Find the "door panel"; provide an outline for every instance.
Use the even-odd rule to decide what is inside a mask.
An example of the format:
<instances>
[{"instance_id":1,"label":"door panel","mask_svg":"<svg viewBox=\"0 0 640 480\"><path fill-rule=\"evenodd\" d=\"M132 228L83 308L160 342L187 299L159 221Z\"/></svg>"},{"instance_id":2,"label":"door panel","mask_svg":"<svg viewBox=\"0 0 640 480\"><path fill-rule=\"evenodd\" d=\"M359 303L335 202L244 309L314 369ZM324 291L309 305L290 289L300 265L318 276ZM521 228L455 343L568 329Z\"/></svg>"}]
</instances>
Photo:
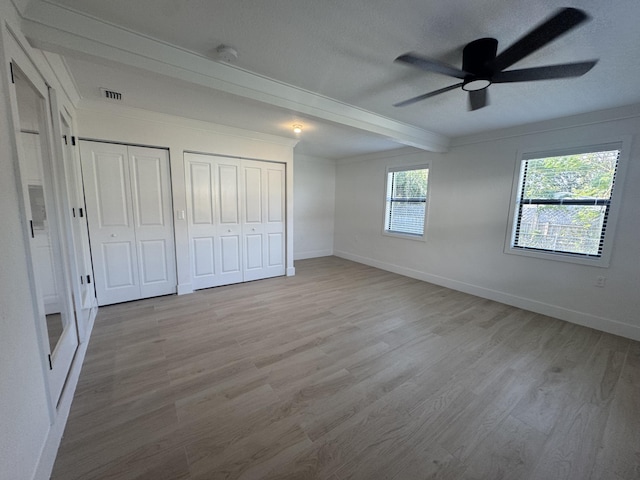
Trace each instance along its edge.
<instances>
[{"instance_id":1,"label":"door panel","mask_svg":"<svg viewBox=\"0 0 640 480\"><path fill-rule=\"evenodd\" d=\"M195 279L199 282L201 278L215 275L215 260L214 237L202 237L200 238L194 238L192 243L193 249L193 270ZM202 281L206 283L206 279Z\"/></svg>"},{"instance_id":2,"label":"door panel","mask_svg":"<svg viewBox=\"0 0 640 480\"><path fill-rule=\"evenodd\" d=\"M92 157L92 166L95 172L92 179L94 184L98 215L98 223L101 228L110 227L130 227L131 212L128 205L130 198L128 185L129 179L127 165L126 149L122 152L117 154L98 152Z\"/></svg>"},{"instance_id":3,"label":"door panel","mask_svg":"<svg viewBox=\"0 0 640 480\"><path fill-rule=\"evenodd\" d=\"M138 220L138 226L166 226L166 219L164 213L164 201L162 188L162 166L159 158L150 157L132 156L133 168L134 173L133 178L133 192L136 205L136 213Z\"/></svg>"},{"instance_id":4,"label":"door panel","mask_svg":"<svg viewBox=\"0 0 640 480\"><path fill-rule=\"evenodd\" d=\"M256 161L242 160L243 172L247 188L244 193L245 208L243 222L244 242L245 250L244 277L245 281L285 275L284 255L285 249L284 240L284 164Z\"/></svg>"},{"instance_id":5,"label":"door panel","mask_svg":"<svg viewBox=\"0 0 640 480\"><path fill-rule=\"evenodd\" d=\"M140 293L137 264L137 258L134 226L132 220L133 215L127 147L123 145L81 141L81 161L93 264L94 270L96 294L99 305L106 305L140 298Z\"/></svg>"},{"instance_id":6,"label":"door panel","mask_svg":"<svg viewBox=\"0 0 640 480\"><path fill-rule=\"evenodd\" d=\"M236 274L241 273L240 264L240 240L239 236L236 235L232 236L221 236L221 246L220 250L221 254L221 265L220 274Z\"/></svg>"},{"instance_id":7,"label":"door panel","mask_svg":"<svg viewBox=\"0 0 640 480\"><path fill-rule=\"evenodd\" d=\"M262 203L261 199L262 193L262 186L261 182L262 176L262 172L260 168L244 167L245 183L245 216L244 220L245 224L253 223L262 224Z\"/></svg>"},{"instance_id":8,"label":"door panel","mask_svg":"<svg viewBox=\"0 0 640 480\"><path fill-rule=\"evenodd\" d=\"M166 262L156 260L162 259L167 257L167 251L166 242L162 239L158 240L140 241L142 264L142 268L141 285L148 285L162 283L170 281L169 274L166 267Z\"/></svg>"},{"instance_id":9,"label":"door panel","mask_svg":"<svg viewBox=\"0 0 640 480\"><path fill-rule=\"evenodd\" d=\"M268 236L268 267L280 267L284 268L284 259L283 255L284 251L284 235L281 233L269 233Z\"/></svg>"},{"instance_id":10,"label":"door panel","mask_svg":"<svg viewBox=\"0 0 640 480\"><path fill-rule=\"evenodd\" d=\"M276 276L285 274L285 253L286 249L285 234L285 169L283 164L266 164L266 193L265 197L268 205L268 212L265 219L265 229L267 236L267 245L266 249L267 255L266 264L267 276Z\"/></svg>"},{"instance_id":11,"label":"door panel","mask_svg":"<svg viewBox=\"0 0 640 480\"><path fill-rule=\"evenodd\" d=\"M239 225L239 214L238 175L238 167L234 165L227 165L218 165L218 172L219 172L217 185L220 199L220 213L219 222L223 225Z\"/></svg>"},{"instance_id":12,"label":"door panel","mask_svg":"<svg viewBox=\"0 0 640 480\"><path fill-rule=\"evenodd\" d=\"M280 169L276 170L272 168L267 168L267 195L268 213L266 221L270 223L276 223L283 222L284 216L284 188L283 184L284 178L284 172Z\"/></svg>"},{"instance_id":13,"label":"door panel","mask_svg":"<svg viewBox=\"0 0 640 480\"><path fill-rule=\"evenodd\" d=\"M248 234L245 241L246 247L246 269L249 270L261 269L263 265L262 247L263 241L263 234Z\"/></svg>"},{"instance_id":14,"label":"door panel","mask_svg":"<svg viewBox=\"0 0 640 480\"><path fill-rule=\"evenodd\" d=\"M217 239L216 234L214 194L215 177L214 170L217 165L200 155L185 154L185 176L187 195L187 214L189 228L192 284L194 289L207 288L215 285L217 281L217 264L216 257L218 253L216 246Z\"/></svg>"},{"instance_id":15,"label":"door panel","mask_svg":"<svg viewBox=\"0 0 640 480\"><path fill-rule=\"evenodd\" d=\"M241 241L239 182L239 160L207 155L185 153L185 166L187 198L187 215L191 248L190 254L192 265L192 280L194 289L199 289L234 283L242 282Z\"/></svg>"},{"instance_id":16,"label":"door panel","mask_svg":"<svg viewBox=\"0 0 640 480\"><path fill-rule=\"evenodd\" d=\"M191 192L190 201L192 216L192 223L198 225L208 225L212 226L214 223L214 210L213 195L214 189L212 183L213 177L211 164L206 163L194 162L189 165L189 173Z\"/></svg>"},{"instance_id":17,"label":"door panel","mask_svg":"<svg viewBox=\"0 0 640 480\"><path fill-rule=\"evenodd\" d=\"M111 290L130 287L136 285L135 274L135 266L132 258L134 249L132 242L111 242L106 244L102 244L102 254L105 266L104 273L104 285L107 290Z\"/></svg>"},{"instance_id":18,"label":"door panel","mask_svg":"<svg viewBox=\"0 0 640 480\"><path fill-rule=\"evenodd\" d=\"M161 149L127 146L131 179L132 195L140 286L140 298L144 298L175 293L177 288L173 221L171 201L170 172L168 151Z\"/></svg>"}]
</instances>

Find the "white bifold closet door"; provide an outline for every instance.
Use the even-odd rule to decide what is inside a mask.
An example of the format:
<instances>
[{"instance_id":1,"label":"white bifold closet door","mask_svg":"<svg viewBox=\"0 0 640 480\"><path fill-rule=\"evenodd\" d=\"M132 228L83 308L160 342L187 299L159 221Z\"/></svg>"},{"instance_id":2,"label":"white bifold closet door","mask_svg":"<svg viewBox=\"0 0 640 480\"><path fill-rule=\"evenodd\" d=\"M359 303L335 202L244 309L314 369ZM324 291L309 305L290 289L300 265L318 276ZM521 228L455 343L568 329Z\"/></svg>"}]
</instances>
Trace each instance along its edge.
<instances>
[{"instance_id":1,"label":"white bifold closet door","mask_svg":"<svg viewBox=\"0 0 640 480\"><path fill-rule=\"evenodd\" d=\"M193 288L198 289L284 275L285 271L285 165L281 163L238 159L211 155L185 153L186 181L190 254Z\"/></svg>"},{"instance_id":2,"label":"white bifold closet door","mask_svg":"<svg viewBox=\"0 0 640 480\"><path fill-rule=\"evenodd\" d=\"M138 147L81 140L81 160L97 300L99 305L104 305L174 293L177 285L168 151L162 149Z\"/></svg>"}]
</instances>

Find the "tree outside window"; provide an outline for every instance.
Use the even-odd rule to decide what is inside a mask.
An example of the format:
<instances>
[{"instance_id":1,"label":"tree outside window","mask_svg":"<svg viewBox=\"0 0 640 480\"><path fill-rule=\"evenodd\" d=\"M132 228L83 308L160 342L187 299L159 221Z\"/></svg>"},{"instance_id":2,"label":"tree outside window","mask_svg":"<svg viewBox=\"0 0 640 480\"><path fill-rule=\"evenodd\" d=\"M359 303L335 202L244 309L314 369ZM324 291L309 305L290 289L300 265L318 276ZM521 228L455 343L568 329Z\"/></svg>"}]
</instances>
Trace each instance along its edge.
<instances>
[{"instance_id":1,"label":"tree outside window","mask_svg":"<svg viewBox=\"0 0 640 480\"><path fill-rule=\"evenodd\" d=\"M596 257L601 256L620 149L607 150L522 160L521 168L521 181L513 243L512 247Z\"/></svg>"},{"instance_id":2,"label":"tree outside window","mask_svg":"<svg viewBox=\"0 0 640 480\"><path fill-rule=\"evenodd\" d=\"M385 233L398 234L405 236L423 237L425 232L425 222L427 210L428 186L428 166L422 166L388 169L387 180L385 218Z\"/></svg>"}]
</instances>

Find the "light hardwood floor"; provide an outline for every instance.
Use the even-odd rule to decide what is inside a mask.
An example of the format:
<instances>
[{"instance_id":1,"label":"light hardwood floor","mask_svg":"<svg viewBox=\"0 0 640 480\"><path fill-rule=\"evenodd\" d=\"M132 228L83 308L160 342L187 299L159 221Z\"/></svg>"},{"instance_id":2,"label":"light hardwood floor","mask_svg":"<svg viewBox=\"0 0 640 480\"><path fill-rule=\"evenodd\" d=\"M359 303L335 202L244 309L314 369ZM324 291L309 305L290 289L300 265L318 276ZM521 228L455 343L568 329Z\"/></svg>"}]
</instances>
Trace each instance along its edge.
<instances>
[{"instance_id":1,"label":"light hardwood floor","mask_svg":"<svg viewBox=\"0 0 640 480\"><path fill-rule=\"evenodd\" d=\"M100 308L53 475L53 479L185 479L455 479L628 480L640 478L640 343L336 258L330 257L296 262L296 277L284 277Z\"/></svg>"}]
</instances>

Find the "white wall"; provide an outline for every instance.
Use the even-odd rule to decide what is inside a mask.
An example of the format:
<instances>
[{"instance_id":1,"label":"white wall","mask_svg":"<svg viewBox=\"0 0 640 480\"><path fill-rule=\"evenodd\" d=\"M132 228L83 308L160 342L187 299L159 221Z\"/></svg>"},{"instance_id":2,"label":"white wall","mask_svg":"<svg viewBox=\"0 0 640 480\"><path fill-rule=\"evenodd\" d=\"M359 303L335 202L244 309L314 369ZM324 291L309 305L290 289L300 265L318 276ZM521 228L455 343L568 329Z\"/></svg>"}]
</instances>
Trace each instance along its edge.
<instances>
[{"instance_id":1,"label":"white wall","mask_svg":"<svg viewBox=\"0 0 640 480\"><path fill-rule=\"evenodd\" d=\"M187 220L178 218L176 211L186 211L185 175L183 155L185 151L238 157L252 159L276 161L286 163L287 199L287 275L294 275L293 258L293 218L291 213L293 208L293 148L298 141L184 118L116 105L105 102L82 102L78 111L79 136L83 138L165 148L169 148L174 216L178 286L178 293L183 294L192 292L188 239Z\"/></svg>"},{"instance_id":2,"label":"white wall","mask_svg":"<svg viewBox=\"0 0 640 480\"><path fill-rule=\"evenodd\" d=\"M294 152L294 223L295 227L294 236L294 260L333 255L334 230L336 160L298 154Z\"/></svg>"},{"instance_id":3,"label":"white wall","mask_svg":"<svg viewBox=\"0 0 640 480\"><path fill-rule=\"evenodd\" d=\"M627 108L564 119L457 140L449 153L437 154L405 149L391 153L340 160L337 169L335 254L361 262L560 318L640 340L640 222L638 218L640 206L640 141L632 142L628 167L623 182L624 194L609 268L605 268L532 258L503 253L517 152L524 148L540 148L571 143L589 145L624 135L637 136L640 132L640 108ZM431 161L430 182L431 192L426 242L394 238L382 235L385 166L412 164ZM595 287L596 276L607 276L606 288Z\"/></svg>"}]
</instances>

